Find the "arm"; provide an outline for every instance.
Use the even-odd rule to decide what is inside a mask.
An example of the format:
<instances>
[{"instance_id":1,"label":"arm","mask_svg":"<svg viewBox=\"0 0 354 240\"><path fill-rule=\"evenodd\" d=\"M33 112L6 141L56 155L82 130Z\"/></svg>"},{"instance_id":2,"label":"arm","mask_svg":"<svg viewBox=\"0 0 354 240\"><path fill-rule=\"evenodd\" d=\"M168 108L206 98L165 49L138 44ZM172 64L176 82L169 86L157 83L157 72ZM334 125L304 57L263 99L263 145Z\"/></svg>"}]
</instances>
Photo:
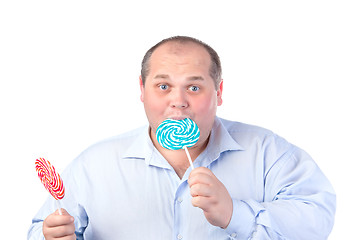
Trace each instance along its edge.
<instances>
[{"instance_id":1,"label":"arm","mask_svg":"<svg viewBox=\"0 0 354 240\"><path fill-rule=\"evenodd\" d=\"M217 179L209 169L203 168L196 169L191 173L189 183L191 187L192 201L193 205L202 208L209 223L225 228L226 227L218 222L225 222L229 221L226 230L231 236L239 236L235 239L286 239L326 239L332 228L335 209L335 196L331 187L328 181L317 166L307 154L300 150L296 149L292 154L283 156L265 173L264 180L264 199L261 201L253 199L241 199L231 198L229 194L222 190L224 187L221 182ZM211 185L222 189L220 190L210 189ZM224 212L229 212L226 214L220 214ZM230 208L229 200L232 203Z\"/></svg>"},{"instance_id":2,"label":"arm","mask_svg":"<svg viewBox=\"0 0 354 240\"><path fill-rule=\"evenodd\" d=\"M256 220L256 224L266 230L270 237L276 236L280 239L326 239L330 233L334 223L334 219L336 199L331 185L319 168L308 154L300 149L294 147L289 155L280 158L267 173L265 179L265 199L260 204L264 209L259 211Z\"/></svg>"}]
</instances>

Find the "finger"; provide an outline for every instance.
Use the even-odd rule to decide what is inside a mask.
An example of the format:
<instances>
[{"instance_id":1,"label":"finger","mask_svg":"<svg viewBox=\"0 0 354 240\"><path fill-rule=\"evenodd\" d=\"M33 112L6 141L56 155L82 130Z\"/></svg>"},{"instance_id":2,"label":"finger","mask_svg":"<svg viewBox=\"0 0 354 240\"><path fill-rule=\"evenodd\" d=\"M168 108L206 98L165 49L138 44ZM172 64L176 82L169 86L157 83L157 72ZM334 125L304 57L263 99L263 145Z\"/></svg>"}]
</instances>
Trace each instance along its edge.
<instances>
[{"instance_id":1,"label":"finger","mask_svg":"<svg viewBox=\"0 0 354 240\"><path fill-rule=\"evenodd\" d=\"M54 227L63 225L67 225L72 223L74 222L74 218L70 215L63 209L63 215L59 215L58 210L54 213L50 215L45 219L44 224L48 227Z\"/></svg>"},{"instance_id":2,"label":"finger","mask_svg":"<svg viewBox=\"0 0 354 240\"><path fill-rule=\"evenodd\" d=\"M67 225L56 227L56 234L53 234L53 236L58 237L56 238L67 236L73 236L75 232L75 228L74 224L69 224L71 225Z\"/></svg>"},{"instance_id":3,"label":"finger","mask_svg":"<svg viewBox=\"0 0 354 240\"><path fill-rule=\"evenodd\" d=\"M209 198L210 197L199 196L195 196L197 197L192 197L191 202L194 207L198 207L202 209L204 211L208 211L208 210L211 206L211 204Z\"/></svg>"},{"instance_id":4,"label":"finger","mask_svg":"<svg viewBox=\"0 0 354 240\"><path fill-rule=\"evenodd\" d=\"M69 213L65 210L67 209L61 208L60 209L62 214L59 213L59 209L58 208L55 212L56 215L69 215Z\"/></svg>"},{"instance_id":5,"label":"finger","mask_svg":"<svg viewBox=\"0 0 354 240\"><path fill-rule=\"evenodd\" d=\"M200 196L209 197L212 195L212 190L210 186L209 185L201 184L195 184L190 187L190 193L192 197Z\"/></svg>"},{"instance_id":6,"label":"finger","mask_svg":"<svg viewBox=\"0 0 354 240\"><path fill-rule=\"evenodd\" d=\"M52 237L46 238L44 239L53 240L51 239L55 240L53 239L58 240L76 240L76 235L74 234L70 235L61 237Z\"/></svg>"},{"instance_id":7,"label":"finger","mask_svg":"<svg viewBox=\"0 0 354 240\"><path fill-rule=\"evenodd\" d=\"M77 235L73 234L72 235L59 238L56 239L60 240L76 240L76 236Z\"/></svg>"},{"instance_id":8,"label":"finger","mask_svg":"<svg viewBox=\"0 0 354 240\"><path fill-rule=\"evenodd\" d=\"M189 186L191 186L195 184L204 184L208 185L212 183L214 177L207 173L200 171L202 172L198 172L189 177L188 182Z\"/></svg>"},{"instance_id":9,"label":"finger","mask_svg":"<svg viewBox=\"0 0 354 240\"><path fill-rule=\"evenodd\" d=\"M191 176L202 173L202 174L206 174L211 176L214 175L211 170L205 167L198 167L191 171L190 176Z\"/></svg>"},{"instance_id":10,"label":"finger","mask_svg":"<svg viewBox=\"0 0 354 240\"><path fill-rule=\"evenodd\" d=\"M69 236L71 236L75 235L75 228L74 224L69 224L71 225L64 225L51 228L46 228L45 231L45 235L52 236L50 237L57 238L61 238Z\"/></svg>"},{"instance_id":11,"label":"finger","mask_svg":"<svg viewBox=\"0 0 354 240\"><path fill-rule=\"evenodd\" d=\"M59 226L66 225L73 223L74 221L73 217L69 215L64 216L60 215L50 215L45 221L46 226L50 228L53 227Z\"/></svg>"}]
</instances>

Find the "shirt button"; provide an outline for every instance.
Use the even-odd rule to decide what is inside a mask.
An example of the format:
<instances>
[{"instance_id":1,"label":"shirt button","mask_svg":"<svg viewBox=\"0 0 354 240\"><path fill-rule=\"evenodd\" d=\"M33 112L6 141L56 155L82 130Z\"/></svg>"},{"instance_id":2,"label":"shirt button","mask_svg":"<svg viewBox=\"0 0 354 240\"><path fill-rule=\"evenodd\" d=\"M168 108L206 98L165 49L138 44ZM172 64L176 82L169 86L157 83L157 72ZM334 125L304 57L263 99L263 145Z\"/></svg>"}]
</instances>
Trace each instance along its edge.
<instances>
[{"instance_id":1,"label":"shirt button","mask_svg":"<svg viewBox=\"0 0 354 240\"><path fill-rule=\"evenodd\" d=\"M178 234L177 237L177 239L181 240L183 237L181 234Z\"/></svg>"},{"instance_id":2,"label":"shirt button","mask_svg":"<svg viewBox=\"0 0 354 240\"><path fill-rule=\"evenodd\" d=\"M178 197L177 201L180 203L182 203L183 199L184 198Z\"/></svg>"},{"instance_id":3,"label":"shirt button","mask_svg":"<svg viewBox=\"0 0 354 240\"><path fill-rule=\"evenodd\" d=\"M232 233L231 236L233 238L234 238L238 235L236 233Z\"/></svg>"}]
</instances>

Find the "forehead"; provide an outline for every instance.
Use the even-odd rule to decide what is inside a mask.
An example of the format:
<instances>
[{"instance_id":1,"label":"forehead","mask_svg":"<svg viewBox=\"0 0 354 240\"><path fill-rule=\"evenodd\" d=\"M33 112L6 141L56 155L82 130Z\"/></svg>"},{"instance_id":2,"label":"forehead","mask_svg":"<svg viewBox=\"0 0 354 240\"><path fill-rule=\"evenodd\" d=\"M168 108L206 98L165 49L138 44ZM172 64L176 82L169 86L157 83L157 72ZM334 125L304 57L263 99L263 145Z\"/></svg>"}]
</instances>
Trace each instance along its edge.
<instances>
[{"instance_id":1,"label":"forehead","mask_svg":"<svg viewBox=\"0 0 354 240\"><path fill-rule=\"evenodd\" d=\"M184 43L178 42L173 41L169 42L163 44L157 48L155 50L152 54L150 60L150 68L154 65L165 64L177 64L175 65L192 64L198 66L205 66L209 67L211 62L210 56L206 49L202 46L196 43L192 42L182 42Z\"/></svg>"}]
</instances>

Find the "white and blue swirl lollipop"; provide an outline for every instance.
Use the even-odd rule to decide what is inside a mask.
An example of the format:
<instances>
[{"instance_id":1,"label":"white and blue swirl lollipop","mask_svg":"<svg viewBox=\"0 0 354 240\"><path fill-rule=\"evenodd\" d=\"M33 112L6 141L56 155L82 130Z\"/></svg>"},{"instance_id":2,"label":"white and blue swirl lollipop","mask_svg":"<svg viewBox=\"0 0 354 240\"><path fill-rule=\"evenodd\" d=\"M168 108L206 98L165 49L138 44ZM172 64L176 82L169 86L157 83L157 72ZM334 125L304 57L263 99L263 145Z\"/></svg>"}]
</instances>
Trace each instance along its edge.
<instances>
[{"instance_id":1,"label":"white and blue swirl lollipop","mask_svg":"<svg viewBox=\"0 0 354 240\"><path fill-rule=\"evenodd\" d=\"M182 119L184 120L179 120L167 119L160 124L156 132L156 136L157 140L161 146L167 149L174 150L185 149L188 159L190 162L192 169L194 168L187 148L192 146L198 141L200 134L199 128L195 122L188 118Z\"/></svg>"}]
</instances>

